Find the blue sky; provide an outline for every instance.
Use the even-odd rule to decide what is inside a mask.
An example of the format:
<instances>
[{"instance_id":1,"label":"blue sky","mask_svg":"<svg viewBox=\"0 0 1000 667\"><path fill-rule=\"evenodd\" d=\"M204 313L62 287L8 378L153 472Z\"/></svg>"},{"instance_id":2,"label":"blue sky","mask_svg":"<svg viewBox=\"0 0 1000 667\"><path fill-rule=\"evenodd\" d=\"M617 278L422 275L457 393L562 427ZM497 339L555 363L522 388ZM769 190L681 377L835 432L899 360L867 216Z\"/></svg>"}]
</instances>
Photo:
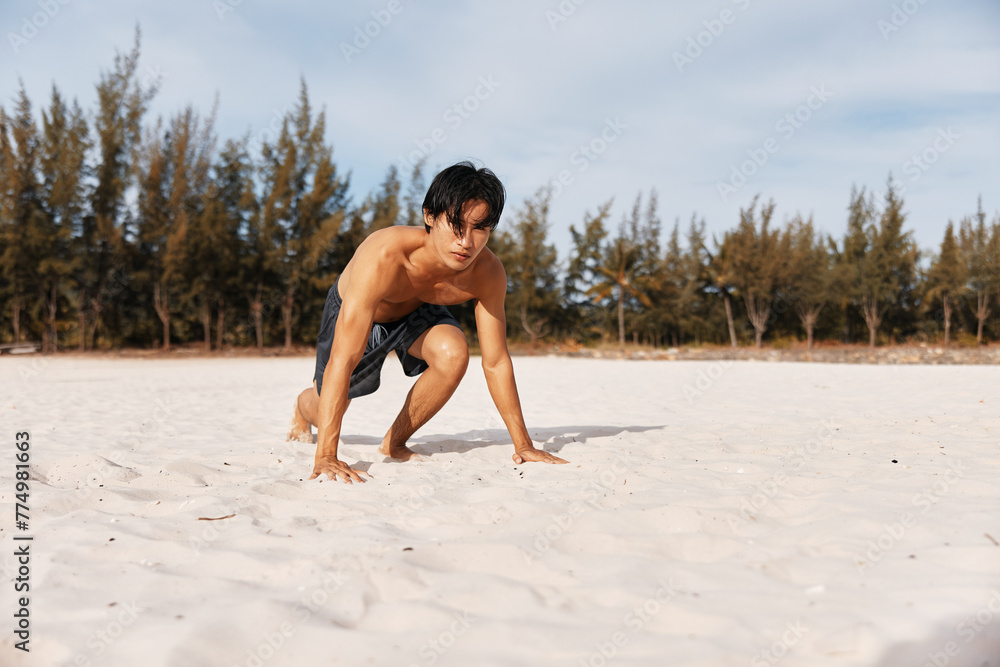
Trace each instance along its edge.
<instances>
[{"instance_id":1,"label":"blue sky","mask_svg":"<svg viewBox=\"0 0 1000 667\"><path fill-rule=\"evenodd\" d=\"M326 109L328 134L339 167L352 172L352 193L357 202L381 181L387 168L424 146L430 171L470 157L496 170L509 190L508 218L539 186L564 180L551 209L551 235L564 259L569 246L569 226L613 196L617 220L640 192L657 188L665 227L699 214L715 234L731 228L755 193L776 200L778 223L800 211L828 233L842 235L852 183L882 192L890 170L904 188L908 226L923 249L937 248L947 222L974 212L979 194L992 217L1000 208L1000 6L995 0L848 0L831 4L782 0L716 0L701 2L511 0L507 2L392 0L335 3L247 0L179 0L171 3L112 0L5 0L0 7L0 103L9 109L21 78L36 106L48 102L51 84L92 110L98 73L111 65L115 49L128 50L136 23L143 29L143 72L163 79L150 116L168 116L189 103L206 114L219 93L217 128L221 138L266 136L269 122L296 103L300 75L306 79L314 105Z\"/></svg>"}]
</instances>

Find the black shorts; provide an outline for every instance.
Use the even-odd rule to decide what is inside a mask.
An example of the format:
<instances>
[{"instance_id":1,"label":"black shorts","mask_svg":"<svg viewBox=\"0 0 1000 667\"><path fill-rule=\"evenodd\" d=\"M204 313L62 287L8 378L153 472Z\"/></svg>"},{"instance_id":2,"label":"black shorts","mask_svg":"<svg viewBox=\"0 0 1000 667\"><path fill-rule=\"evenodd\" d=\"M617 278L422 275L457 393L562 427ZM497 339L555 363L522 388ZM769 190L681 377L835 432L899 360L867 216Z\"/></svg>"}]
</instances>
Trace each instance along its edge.
<instances>
[{"instance_id":1,"label":"black shorts","mask_svg":"<svg viewBox=\"0 0 1000 667\"><path fill-rule=\"evenodd\" d=\"M436 325L447 324L462 328L444 305L423 304L414 311L402 319L392 322L374 323L362 358L351 374L348 397L351 399L376 392L380 384L380 372L385 359L390 351L395 351L407 376L412 377L418 375L428 368L427 362L411 355L406 352L424 332ZM325 369L330 356L337 321L342 303L338 289L339 277L336 283L330 288L323 311L321 326L317 342L316 362L314 376L317 392L320 393Z\"/></svg>"}]
</instances>

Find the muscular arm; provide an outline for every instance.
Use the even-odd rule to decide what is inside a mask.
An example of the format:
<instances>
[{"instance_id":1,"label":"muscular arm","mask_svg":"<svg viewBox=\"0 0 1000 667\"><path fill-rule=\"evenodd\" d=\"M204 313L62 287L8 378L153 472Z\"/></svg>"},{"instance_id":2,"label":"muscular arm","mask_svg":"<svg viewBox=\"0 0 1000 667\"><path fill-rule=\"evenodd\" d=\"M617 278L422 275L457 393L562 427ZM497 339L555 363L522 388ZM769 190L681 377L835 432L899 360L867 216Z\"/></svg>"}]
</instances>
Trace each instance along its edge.
<instances>
[{"instance_id":1,"label":"muscular arm","mask_svg":"<svg viewBox=\"0 0 1000 667\"><path fill-rule=\"evenodd\" d=\"M515 450L513 461L519 464L526 461L542 461L550 463L566 463L566 461L534 447L525 425L516 385L512 364L506 342L506 324L504 306L507 285L505 273L499 260L494 260L496 264L490 267L475 309L476 322L482 357L482 365L490 394L511 436Z\"/></svg>"},{"instance_id":2,"label":"muscular arm","mask_svg":"<svg viewBox=\"0 0 1000 667\"><path fill-rule=\"evenodd\" d=\"M380 249L376 247L361 247L352 262L348 293L342 293L343 301L337 323L329 360L323 374L322 392L319 399L317 433L317 448L312 479L326 473L332 480L342 476L345 482L364 481L357 472L338 459L338 447L343 417L349 402L348 394L351 374L363 355L385 281L379 278L385 274Z\"/></svg>"}]
</instances>

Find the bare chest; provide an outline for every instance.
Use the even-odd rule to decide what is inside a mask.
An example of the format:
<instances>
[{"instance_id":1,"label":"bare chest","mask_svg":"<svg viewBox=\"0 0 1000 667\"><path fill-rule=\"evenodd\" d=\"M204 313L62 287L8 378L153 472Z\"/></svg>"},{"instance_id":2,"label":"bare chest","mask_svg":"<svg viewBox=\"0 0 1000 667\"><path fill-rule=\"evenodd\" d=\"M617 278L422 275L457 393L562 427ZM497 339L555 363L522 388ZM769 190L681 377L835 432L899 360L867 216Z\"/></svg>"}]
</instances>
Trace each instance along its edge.
<instances>
[{"instance_id":1,"label":"bare chest","mask_svg":"<svg viewBox=\"0 0 1000 667\"><path fill-rule=\"evenodd\" d=\"M412 286L408 289L401 291L399 295L383 300L376 311L375 320L385 322L401 319L415 310L424 303L447 306L462 304L475 298L474 294L469 289L451 283L444 282L425 286Z\"/></svg>"}]
</instances>

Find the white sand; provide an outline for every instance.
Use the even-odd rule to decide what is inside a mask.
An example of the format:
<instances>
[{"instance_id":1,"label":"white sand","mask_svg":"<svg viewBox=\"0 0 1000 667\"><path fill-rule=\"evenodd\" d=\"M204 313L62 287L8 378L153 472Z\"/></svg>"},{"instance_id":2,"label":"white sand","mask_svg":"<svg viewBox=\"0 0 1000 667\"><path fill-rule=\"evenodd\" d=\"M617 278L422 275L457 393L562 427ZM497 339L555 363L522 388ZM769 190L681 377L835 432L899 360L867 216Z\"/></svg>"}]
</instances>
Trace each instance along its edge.
<instances>
[{"instance_id":1,"label":"white sand","mask_svg":"<svg viewBox=\"0 0 1000 667\"><path fill-rule=\"evenodd\" d=\"M1000 665L1000 396L1000 371L995 367L905 367L516 358L515 364L529 428L537 441L570 461L569 466L513 465L508 437L492 405L476 359L452 402L411 441L431 459L409 464L385 463L375 449L411 383L389 358L379 394L352 402L340 455L375 477L365 485L310 481L313 445L283 442L294 395L311 380L312 359L115 360L83 358L0 358L3 460L0 483L3 584L0 665L200 666L425 665L662 665L675 666L840 665L847 666ZM13 649L14 432L31 431L31 655Z\"/></svg>"}]
</instances>

